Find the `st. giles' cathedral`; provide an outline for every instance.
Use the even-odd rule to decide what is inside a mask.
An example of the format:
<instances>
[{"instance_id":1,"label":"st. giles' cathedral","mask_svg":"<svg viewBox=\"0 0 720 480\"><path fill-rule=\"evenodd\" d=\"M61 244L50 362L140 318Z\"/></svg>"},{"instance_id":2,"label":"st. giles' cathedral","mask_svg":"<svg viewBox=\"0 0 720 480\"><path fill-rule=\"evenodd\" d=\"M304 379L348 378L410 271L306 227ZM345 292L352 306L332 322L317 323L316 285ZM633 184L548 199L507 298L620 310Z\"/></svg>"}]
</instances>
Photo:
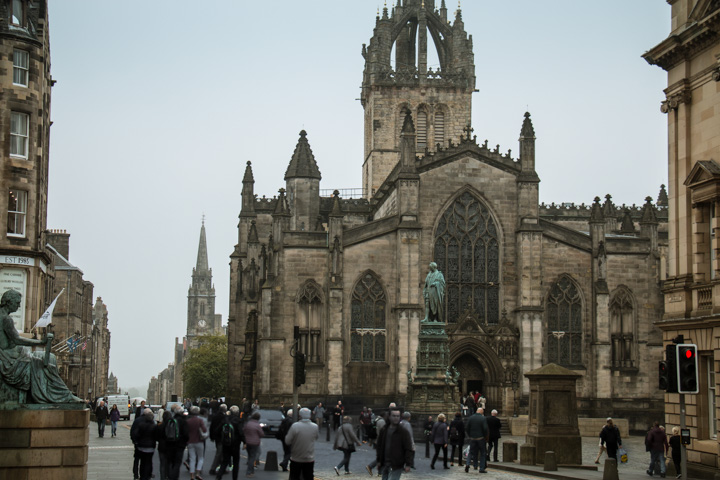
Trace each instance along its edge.
<instances>
[{"instance_id":1,"label":"st. giles' cathedral","mask_svg":"<svg viewBox=\"0 0 720 480\"><path fill-rule=\"evenodd\" d=\"M285 173L285 184L274 199L256 196L251 162L244 173L237 245L231 255L230 309L228 322L230 402L252 397L267 405L291 400L293 365L289 352L298 326L300 350L307 355L306 384L299 388L301 404L323 401L382 407L406 399L411 370L416 366L420 322L424 317L423 285L429 262L435 261L446 279L445 309L450 365L459 371L458 391L480 390L503 417L527 411L528 383L523 374L553 361L579 374L577 393L580 415L631 418L631 428L643 428L662 413L662 393L657 387L657 365L662 349L661 332L653 325L663 314L661 289L667 245L667 196L663 186L655 202L648 196L640 207L615 206L608 195L587 205L540 205L535 150L535 133L530 114L519 115L519 157L478 142L470 126L472 98L476 83L472 36L467 35L460 8L449 20L445 0L403 0L377 17L371 41L361 49L365 60L361 99L364 110L364 162L362 166L363 198L342 198L337 191L325 197L320 190L321 172L303 130ZM439 69L428 68L428 43L437 50Z\"/></svg>"}]
</instances>

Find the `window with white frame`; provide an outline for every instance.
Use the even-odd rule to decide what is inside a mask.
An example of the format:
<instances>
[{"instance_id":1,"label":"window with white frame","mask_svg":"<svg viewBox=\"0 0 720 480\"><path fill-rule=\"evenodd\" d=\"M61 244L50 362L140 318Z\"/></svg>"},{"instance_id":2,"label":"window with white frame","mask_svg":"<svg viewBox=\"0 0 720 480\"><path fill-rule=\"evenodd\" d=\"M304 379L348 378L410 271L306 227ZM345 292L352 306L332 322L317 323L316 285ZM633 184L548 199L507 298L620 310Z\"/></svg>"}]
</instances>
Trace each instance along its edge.
<instances>
[{"instance_id":1,"label":"window with white frame","mask_svg":"<svg viewBox=\"0 0 720 480\"><path fill-rule=\"evenodd\" d=\"M19 50L13 50L13 85L28 87L29 58L29 54L27 51Z\"/></svg>"},{"instance_id":2,"label":"window with white frame","mask_svg":"<svg viewBox=\"0 0 720 480\"><path fill-rule=\"evenodd\" d=\"M28 158L29 118L28 114L17 112L11 112L11 123L10 134L11 138L10 155L24 158Z\"/></svg>"},{"instance_id":3,"label":"window with white frame","mask_svg":"<svg viewBox=\"0 0 720 480\"><path fill-rule=\"evenodd\" d=\"M26 233L27 196L27 192L20 190L10 190L9 193L8 210L7 233L8 236L17 237L24 237Z\"/></svg>"},{"instance_id":4,"label":"window with white frame","mask_svg":"<svg viewBox=\"0 0 720 480\"><path fill-rule=\"evenodd\" d=\"M17 25L21 26L24 25L24 17L25 19L24 10L24 0L12 0L11 5L10 20L13 25Z\"/></svg>"}]
</instances>

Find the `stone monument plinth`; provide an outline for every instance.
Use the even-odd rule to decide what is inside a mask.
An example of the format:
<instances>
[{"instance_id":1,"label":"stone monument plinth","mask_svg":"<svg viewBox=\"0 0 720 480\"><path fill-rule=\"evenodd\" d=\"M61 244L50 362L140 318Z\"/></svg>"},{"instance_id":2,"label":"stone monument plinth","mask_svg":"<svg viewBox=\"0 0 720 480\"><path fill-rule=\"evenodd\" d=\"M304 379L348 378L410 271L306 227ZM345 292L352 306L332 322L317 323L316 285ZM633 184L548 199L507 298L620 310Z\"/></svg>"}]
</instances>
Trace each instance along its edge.
<instances>
[{"instance_id":1,"label":"stone monument plinth","mask_svg":"<svg viewBox=\"0 0 720 480\"><path fill-rule=\"evenodd\" d=\"M25 480L83 480L87 478L87 470L89 431L89 410L81 403L38 405L0 405L0 479Z\"/></svg>"},{"instance_id":2,"label":"stone monument plinth","mask_svg":"<svg viewBox=\"0 0 720 480\"><path fill-rule=\"evenodd\" d=\"M561 366L552 363L535 370L525 373L530 382L530 395L528 432L526 438L527 444L534 446L536 451L535 458L537 462L543 464L546 451L554 451L557 464L576 465L582 464L582 443L578 425L576 391L576 382L580 375Z\"/></svg>"},{"instance_id":3,"label":"stone monument plinth","mask_svg":"<svg viewBox=\"0 0 720 480\"><path fill-rule=\"evenodd\" d=\"M408 372L407 403L406 409L412 412L416 418L424 420L429 415L435 416L444 412L448 418L453 419L459 403L459 393L454 378L454 374L449 371L449 348L445 322L420 322L420 330L416 364L417 368L416 372Z\"/></svg>"}]
</instances>

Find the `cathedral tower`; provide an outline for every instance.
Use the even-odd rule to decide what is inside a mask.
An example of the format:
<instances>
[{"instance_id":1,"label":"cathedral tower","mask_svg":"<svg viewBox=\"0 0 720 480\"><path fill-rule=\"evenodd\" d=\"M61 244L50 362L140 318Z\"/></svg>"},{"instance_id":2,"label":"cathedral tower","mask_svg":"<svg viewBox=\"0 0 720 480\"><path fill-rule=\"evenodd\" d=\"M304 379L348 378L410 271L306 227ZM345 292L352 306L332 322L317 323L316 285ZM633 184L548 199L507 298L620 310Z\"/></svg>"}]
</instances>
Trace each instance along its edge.
<instances>
[{"instance_id":1,"label":"cathedral tower","mask_svg":"<svg viewBox=\"0 0 720 480\"><path fill-rule=\"evenodd\" d=\"M192 283L188 291L187 337L189 349L197 345L197 337L210 334L218 334L222 332L220 315L215 315L215 291L212 281L212 270L208 265L206 234L203 220L201 228L197 258L196 266L193 270L192 277Z\"/></svg>"},{"instance_id":2,"label":"cathedral tower","mask_svg":"<svg viewBox=\"0 0 720 480\"><path fill-rule=\"evenodd\" d=\"M399 139L406 112L410 112L416 129L416 148L418 155L437 151L438 144L447 146L448 140L457 140L471 120L471 96L475 88L475 71L472 38L465 32L460 8L456 11L454 23L448 21L445 0L441 0L440 9L435 9L435 0L399 0L389 16L387 6L377 18L373 36L367 46L363 45L364 68L361 99L365 114L365 155L363 169L363 186L366 198L370 198L385 180L399 160ZM428 64L428 39L433 43L439 65ZM391 62L393 50L395 54L394 69Z\"/></svg>"}]
</instances>

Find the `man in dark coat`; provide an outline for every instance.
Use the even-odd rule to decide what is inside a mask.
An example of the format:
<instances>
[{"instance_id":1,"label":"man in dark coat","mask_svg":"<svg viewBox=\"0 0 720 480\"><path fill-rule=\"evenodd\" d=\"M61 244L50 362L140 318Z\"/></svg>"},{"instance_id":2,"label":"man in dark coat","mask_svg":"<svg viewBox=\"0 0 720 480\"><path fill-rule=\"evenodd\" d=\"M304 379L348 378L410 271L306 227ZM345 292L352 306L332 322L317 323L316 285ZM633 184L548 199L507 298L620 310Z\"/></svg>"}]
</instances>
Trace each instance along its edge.
<instances>
[{"instance_id":1,"label":"man in dark coat","mask_svg":"<svg viewBox=\"0 0 720 480\"><path fill-rule=\"evenodd\" d=\"M477 468L478 458L480 462L479 473L486 473L486 444L489 437L489 431L487 421L483 414L484 410L482 408L478 408L475 413L469 418L466 430L466 434L469 438L470 442L470 453L464 470L468 472L471 461L473 464L473 468Z\"/></svg>"},{"instance_id":2,"label":"man in dark coat","mask_svg":"<svg viewBox=\"0 0 720 480\"><path fill-rule=\"evenodd\" d=\"M661 477L665 477L666 469L665 462L663 456L667 454L669 448L665 432L659 427L659 422L655 422L653 427L648 433L646 440L646 446L651 455L649 467L646 473L652 477L657 464L659 463L659 473Z\"/></svg>"},{"instance_id":3,"label":"man in dark coat","mask_svg":"<svg viewBox=\"0 0 720 480\"><path fill-rule=\"evenodd\" d=\"M283 458L279 465L282 467L282 471L288 471L288 467L291 455L291 447L285 443L285 439L290 428L293 422L293 409L288 409L284 418L279 426L276 438L281 441L283 448Z\"/></svg>"},{"instance_id":4,"label":"man in dark coat","mask_svg":"<svg viewBox=\"0 0 720 480\"><path fill-rule=\"evenodd\" d=\"M391 407L389 413L389 421L382 429L378 435L378 440L376 454L383 480L398 480L403 471L409 472L413 465L413 457L412 440L407 429L400 425L401 417L401 413L399 409L395 407Z\"/></svg>"},{"instance_id":5,"label":"man in dark coat","mask_svg":"<svg viewBox=\"0 0 720 480\"><path fill-rule=\"evenodd\" d=\"M142 400L140 406L137 406L135 410L135 417L136 419L142 415L142 413L146 407L146 401L144 400Z\"/></svg>"},{"instance_id":6,"label":"man in dark coat","mask_svg":"<svg viewBox=\"0 0 720 480\"><path fill-rule=\"evenodd\" d=\"M103 400L100 401L95 411L96 420L98 425L98 434L101 439L104 435L104 432L106 421L109 416L109 412Z\"/></svg>"},{"instance_id":7,"label":"man in dark coat","mask_svg":"<svg viewBox=\"0 0 720 480\"><path fill-rule=\"evenodd\" d=\"M152 476L152 460L154 453L156 443L155 438L155 426L154 415L151 409L146 408L139 417L137 417L133 423L130 434L140 462L139 469L140 480L151 480Z\"/></svg>"},{"instance_id":8,"label":"man in dark coat","mask_svg":"<svg viewBox=\"0 0 720 480\"><path fill-rule=\"evenodd\" d=\"M166 423L178 422L172 424L176 429L178 438L172 439L166 436L165 441L165 453L169 480L178 480L181 466L183 461L183 454L189 440L188 427L184 415L183 408L179 403L172 407L173 417ZM165 425L166 429L169 426Z\"/></svg>"},{"instance_id":9,"label":"man in dark coat","mask_svg":"<svg viewBox=\"0 0 720 480\"><path fill-rule=\"evenodd\" d=\"M501 435L500 431L501 427L501 420L497 417L498 411L493 409L491 412L491 416L486 418L489 430L489 437L487 455L487 461L490 461L491 453L494 452L493 457L493 462L498 462L498 446Z\"/></svg>"},{"instance_id":10,"label":"man in dark coat","mask_svg":"<svg viewBox=\"0 0 720 480\"><path fill-rule=\"evenodd\" d=\"M223 403L214 409L214 413L211 420L209 438L216 444L216 453L210 467L210 473L212 474L216 473L216 469L220 464L222 460L222 450L221 427L225 420L227 412L227 405Z\"/></svg>"},{"instance_id":11,"label":"man in dark coat","mask_svg":"<svg viewBox=\"0 0 720 480\"><path fill-rule=\"evenodd\" d=\"M608 458L613 458L617 461L617 451L620 446L623 446L618 427L613 422L612 418L608 417L605 425L600 433L601 445L605 446Z\"/></svg>"}]
</instances>

